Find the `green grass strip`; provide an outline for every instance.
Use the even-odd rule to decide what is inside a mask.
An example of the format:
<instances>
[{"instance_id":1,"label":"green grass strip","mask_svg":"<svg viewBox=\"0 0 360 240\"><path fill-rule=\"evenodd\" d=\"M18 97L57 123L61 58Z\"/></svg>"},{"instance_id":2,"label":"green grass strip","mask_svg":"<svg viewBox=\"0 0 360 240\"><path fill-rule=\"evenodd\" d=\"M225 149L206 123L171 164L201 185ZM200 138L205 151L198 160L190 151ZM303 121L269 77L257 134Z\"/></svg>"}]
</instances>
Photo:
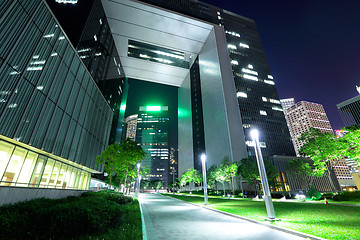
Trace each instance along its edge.
<instances>
[{"instance_id":1,"label":"green grass strip","mask_svg":"<svg viewBox=\"0 0 360 240\"><path fill-rule=\"evenodd\" d=\"M282 220L270 223L274 225L316 236L329 239L350 240L360 239L360 207L352 206L346 206L318 204L312 204L293 202L276 202L275 200L274 205L276 216ZM254 201L250 199L227 199L215 197L210 197L208 207L263 222L267 218L265 204L263 201ZM168 196L201 205L204 201L202 196L191 196L175 195L169 194Z\"/></svg>"}]
</instances>

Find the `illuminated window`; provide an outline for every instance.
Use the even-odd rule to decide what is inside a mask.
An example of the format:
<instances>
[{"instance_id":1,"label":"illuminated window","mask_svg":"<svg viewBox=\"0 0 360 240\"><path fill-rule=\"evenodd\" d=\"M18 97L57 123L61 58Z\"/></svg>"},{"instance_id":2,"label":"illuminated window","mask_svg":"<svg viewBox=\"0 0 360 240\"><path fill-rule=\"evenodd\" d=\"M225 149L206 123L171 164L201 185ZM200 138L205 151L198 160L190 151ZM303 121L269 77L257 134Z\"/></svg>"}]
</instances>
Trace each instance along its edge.
<instances>
[{"instance_id":1,"label":"illuminated window","mask_svg":"<svg viewBox=\"0 0 360 240\"><path fill-rule=\"evenodd\" d=\"M262 97L262 100L265 102L267 102L267 98L266 97Z\"/></svg>"},{"instance_id":2,"label":"illuminated window","mask_svg":"<svg viewBox=\"0 0 360 240\"><path fill-rule=\"evenodd\" d=\"M263 110L260 110L260 114L263 115L265 115L266 117L267 113L267 112Z\"/></svg>"},{"instance_id":3,"label":"illuminated window","mask_svg":"<svg viewBox=\"0 0 360 240\"><path fill-rule=\"evenodd\" d=\"M243 92L237 92L237 97L240 97L247 98L247 94Z\"/></svg>"},{"instance_id":4,"label":"illuminated window","mask_svg":"<svg viewBox=\"0 0 360 240\"><path fill-rule=\"evenodd\" d=\"M237 48L235 45L229 44L228 43L228 48L236 50Z\"/></svg>"},{"instance_id":5,"label":"illuminated window","mask_svg":"<svg viewBox=\"0 0 360 240\"><path fill-rule=\"evenodd\" d=\"M266 76L270 79L273 79L273 76L272 75L268 75Z\"/></svg>"},{"instance_id":6,"label":"illuminated window","mask_svg":"<svg viewBox=\"0 0 360 240\"><path fill-rule=\"evenodd\" d=\"M276 106L271 108L274 110L279 111L283 111L282 108Z\"/></svg>"},{"instance_id":7,"label":"illuminated window","mask_svg":"<svg viewBox=\"0 0 360 240\"><path fill-rule=\"evenodd\" d=\"M258 78L257 77L246 74L244 74L243 77L247 79L253 80L254 81L258 81Z\"/></svg>"},{"instance_id":8,"label":"illuminated window","mask_svg":"<svg viewBox=\"0 0 360 240\"><path fill-rule=\"evenodd\" d=\"M264 80L264 82L271 85L275 85L274 81L268 80Z\"/></svg>"},{"instance_id":9,"label":"illuminated window","mask_svg":"<svg viewBox=\"0 0 360 240\"><path fill-rule=\"evenodd\" d=\"M238 61L234 60L231 60L231 64L236 65L238 65Z\"/></svg>"},{"instance_id":10,"label":"illuminated window","mask_svg":"<svg viewBox=\"0 0 360 240\"><path fill-rule=\"evenodd\" d=\"M240 43L239 46L245 48L249 48L249 45L242 43Z\"/></svg>"},{"instance_id":11,"label":"illuminated window","mask_svg":"<svg viewBox=\"0 0 360 240\"><path fill-rule=\"evenodd\" d=\"M257 72L249 69L243 68L242 67L242 72L243 72L255 75L257 76L259 74Z\"/></svg>"},{"instance_id":12,"label":"illuminated window","mask_svg":"<svg viewBox=\"0 0 360 240\"><path fill-rule=\"evenodd\" d=\"M253 65L249 64L248 63L248 68L253 69Z\"/></svg>"}]
</instances>

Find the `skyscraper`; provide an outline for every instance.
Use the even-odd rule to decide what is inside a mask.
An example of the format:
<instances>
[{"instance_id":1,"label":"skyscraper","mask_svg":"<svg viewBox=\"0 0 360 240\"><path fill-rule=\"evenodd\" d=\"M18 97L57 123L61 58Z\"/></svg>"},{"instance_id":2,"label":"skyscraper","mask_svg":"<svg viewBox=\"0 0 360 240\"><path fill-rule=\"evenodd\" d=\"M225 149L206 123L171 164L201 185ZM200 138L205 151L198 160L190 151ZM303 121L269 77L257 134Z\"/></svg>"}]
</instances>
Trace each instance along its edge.
<instances>
[{"instance_id":1,"label":"skyscraper","mask_svg":"<svg viewBox=\"0 0 360 240\"><path fill-rule=\"evenodd\" d=\"M286 110L291 107L295 105L295 101L294 98L288 98L286 99L282 99L280 100L282 108L284 109L282 110Z\"/></svg>"},{"instance_id":2,"label":"skyscraper","mask_svg":"<svg viewBox=\"0 0 360 240\"><path fill-rule=\"evenodd\" d=\"M200 155L206 153L208 166L219 164L225 158L237 161L248 156L255 156L249 132L253 128L258 128L261 133L261 144L264 156L279 155L295 155L273 77L269 68L256 26L254 21L211 5L198 1L181 0L177 1L149 0L143 1L121 0L104 0L95 2L104 13L102 18L93 12L92 23L87 39L92 43L99 42L100 31L92 31L105 23L110 27L103 30L111 35L117 52L118 62L126 78L166 84L178 87L179 123L179 174L192 167L200 169ZM96 57L103 56L102 52L94 51ZM84 51L89 48L85 45L77 51Z\"/></svg>"},{"instance_id":3,"label":"skyscraper","mask_svg":"<svg viewBox=\"0 0 360 240\"><path fill-rule=\"evenodd\" d=\"M355 125L359 127L360 125L360 95L359 95L340 103L336 105L338 109L340 115L346 127L352 126Z\"/></svg>"},{"instance_id":4,"label":"skyscraper","mask_svg":"<svg viewBox=\"0 0 360 240\"><path fill-rule=\"evenodd\" d=\"M137 121L136 140L146 153L146 158L140 163L149 170L149 174L146 175L144 179L149 181L156 180L162 180L166 186L168 185L169 165L169 125L168 106L140 106Z\"/></svg>"},{"instance_id":5,"label":"skyscraper","mask_svg":"<svg viewBox=\"0 0 360 240\"><path fill-rule=\"evenodd\" d=\"M307 132L309 128L313 128L318 129L324 132L334 133L329 121L327 117L324 109L322 105L320 104L304 101L300 101L293 106L285 110L284 109L286 120L287 120L290 132L297 156L300 156L299 153L300 148L303 146L304 142L298 140L302 133Z\"/></svg>"},{"instance_id":6,"label":"skyscraper","mask_svg":"<svg viewBox=\"0 0 360 240\"><path fill-rule=\"evenodd\" d=\"M125 127L126 133L125 138L129 138L134 141L135 141L136 137L137 123L138 114L133 114L126 118L125 123Z\"/></svg>"}]
</instances>

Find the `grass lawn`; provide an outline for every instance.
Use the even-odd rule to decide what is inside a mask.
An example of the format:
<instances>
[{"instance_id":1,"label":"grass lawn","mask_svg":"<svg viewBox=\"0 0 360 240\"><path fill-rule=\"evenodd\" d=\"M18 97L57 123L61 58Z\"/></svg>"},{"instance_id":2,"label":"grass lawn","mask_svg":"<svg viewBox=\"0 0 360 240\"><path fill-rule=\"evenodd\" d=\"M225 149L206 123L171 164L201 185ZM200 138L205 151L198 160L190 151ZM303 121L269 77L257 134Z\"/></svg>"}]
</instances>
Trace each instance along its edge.
<instances>
[{"instance_id":1,"label":"grass lawn","mask_svg":"<svg viewBox=\"0 0 360 240\"><path fill-rule=\"evenodd\" d=\"M281 219L281 221L277 221L271 224L328 239L351 240L360 239L360 207L317 204L313 204L286 202L274 202L276 217ZM239 199L235 200L216 197L209 197L209 207L259 221L263 221L267 216L264 201L254 201L250 199ZM204 204L203 196L190 196L166 194L168 196L197 204Z\"/></svg>"}]
</instances>

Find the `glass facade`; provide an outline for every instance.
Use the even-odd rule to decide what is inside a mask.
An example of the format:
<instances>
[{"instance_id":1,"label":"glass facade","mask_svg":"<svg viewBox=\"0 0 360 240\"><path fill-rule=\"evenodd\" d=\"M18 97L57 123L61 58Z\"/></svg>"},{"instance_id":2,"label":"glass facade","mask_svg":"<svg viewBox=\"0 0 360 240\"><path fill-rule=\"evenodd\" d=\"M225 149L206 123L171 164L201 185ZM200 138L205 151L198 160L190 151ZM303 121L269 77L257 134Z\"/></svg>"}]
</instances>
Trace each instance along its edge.
<instances>
[{"instance_id":1,"label":"glass facade","mask_svg":"<svg viewBox=\"0 0 360 240\"><path fill-rule=\"evenodd\" d=\"M88 70L97 84L102 94L114 112L109 141L109 145L115 142L121 143L122 131L124 123L124 118L126 107L126 102L128 90L128 82L125 76L115 44L100 0L95 0L94 4L88 18L77 47L77 51Z\"/></svg>"},{"instance_id":2,"label":"glass facade","mask_svg":"<svg viewBox=\"0 0 360 240\"><path fill-rule=\"evenodd\" d=\"M76 167L71 164L62 162L60 158L54 155L50 156L46 153L40 153L35 149L29 150L27 145L21 146L11 139L4 139L3 136L0 140L0 186L36 187L45 188L80 189L79 190L88 189L90 178L90 173L84 169L80 165Z\"/></svg>"},{"instance_id":3,"label":"glass facade","mask_svg":"<svg viewBox=\"0 0 360 240\"><path fill-rule=\"evenodd\" d=\"M95 162L95 158L107 146L113 113L87 70L44 1L38 0L27 1L21 0L5 0L0 2L0 136L14 140L11 144L5 141L1 141L0 157L0 177L3 185L70 188L82 189L87 187L89 172L98 172L102 170ZM31 151L32 147L66 160L66 164L56 159ZM27 145L20 148L16 142ZM75 167L84 166L85 171Z\"/></svg>"},{"instance_id":4,"label":"glass facade","mask_svg":"<svg viewBox=\"0 0 360 240\"><path fill-rule=\"evenodd\" d=\"M146 153L146 158L140 163L144 166L149 169L149 174L143 178L150 181L153 180L159 180L163 181L165 186L168 186L169 166L169 123L168 110L167 106L156 108L140 106L137 122L136 141L143 149Z\"/></svg>"},{"instance_id":5,"label":"glass facade","mask_svg":"<svg viewBox=\"0 0 360 240\"><path fill-rule=\"evenodd\" d=\"M247 146L248 155L255 156L254 148L251 144L252 140L249 133L252 128L256 128L261 132L262 152L265 157L275 155L286 155L295 156L295 152L292 144L291 139L274 81L261 43L261 40L254 21L214 6L199 1L179 0L141 0L143 1L209 22L223 27L225 32L233 73L234 82L238 98L238 103L243 124L243 129Z\"/></svg>"},{"instance_id":6,"label":"glass facade","mask_svg":"<svg viewBox=\"0 0 360 240\"><path fill-rule=\"evenodd\" d=\"M349 127L354 125L359 126L360 126L360 95L355 97L338 104L337 105L338 111L346 127Z\"/></svg>"}]
</instances>

